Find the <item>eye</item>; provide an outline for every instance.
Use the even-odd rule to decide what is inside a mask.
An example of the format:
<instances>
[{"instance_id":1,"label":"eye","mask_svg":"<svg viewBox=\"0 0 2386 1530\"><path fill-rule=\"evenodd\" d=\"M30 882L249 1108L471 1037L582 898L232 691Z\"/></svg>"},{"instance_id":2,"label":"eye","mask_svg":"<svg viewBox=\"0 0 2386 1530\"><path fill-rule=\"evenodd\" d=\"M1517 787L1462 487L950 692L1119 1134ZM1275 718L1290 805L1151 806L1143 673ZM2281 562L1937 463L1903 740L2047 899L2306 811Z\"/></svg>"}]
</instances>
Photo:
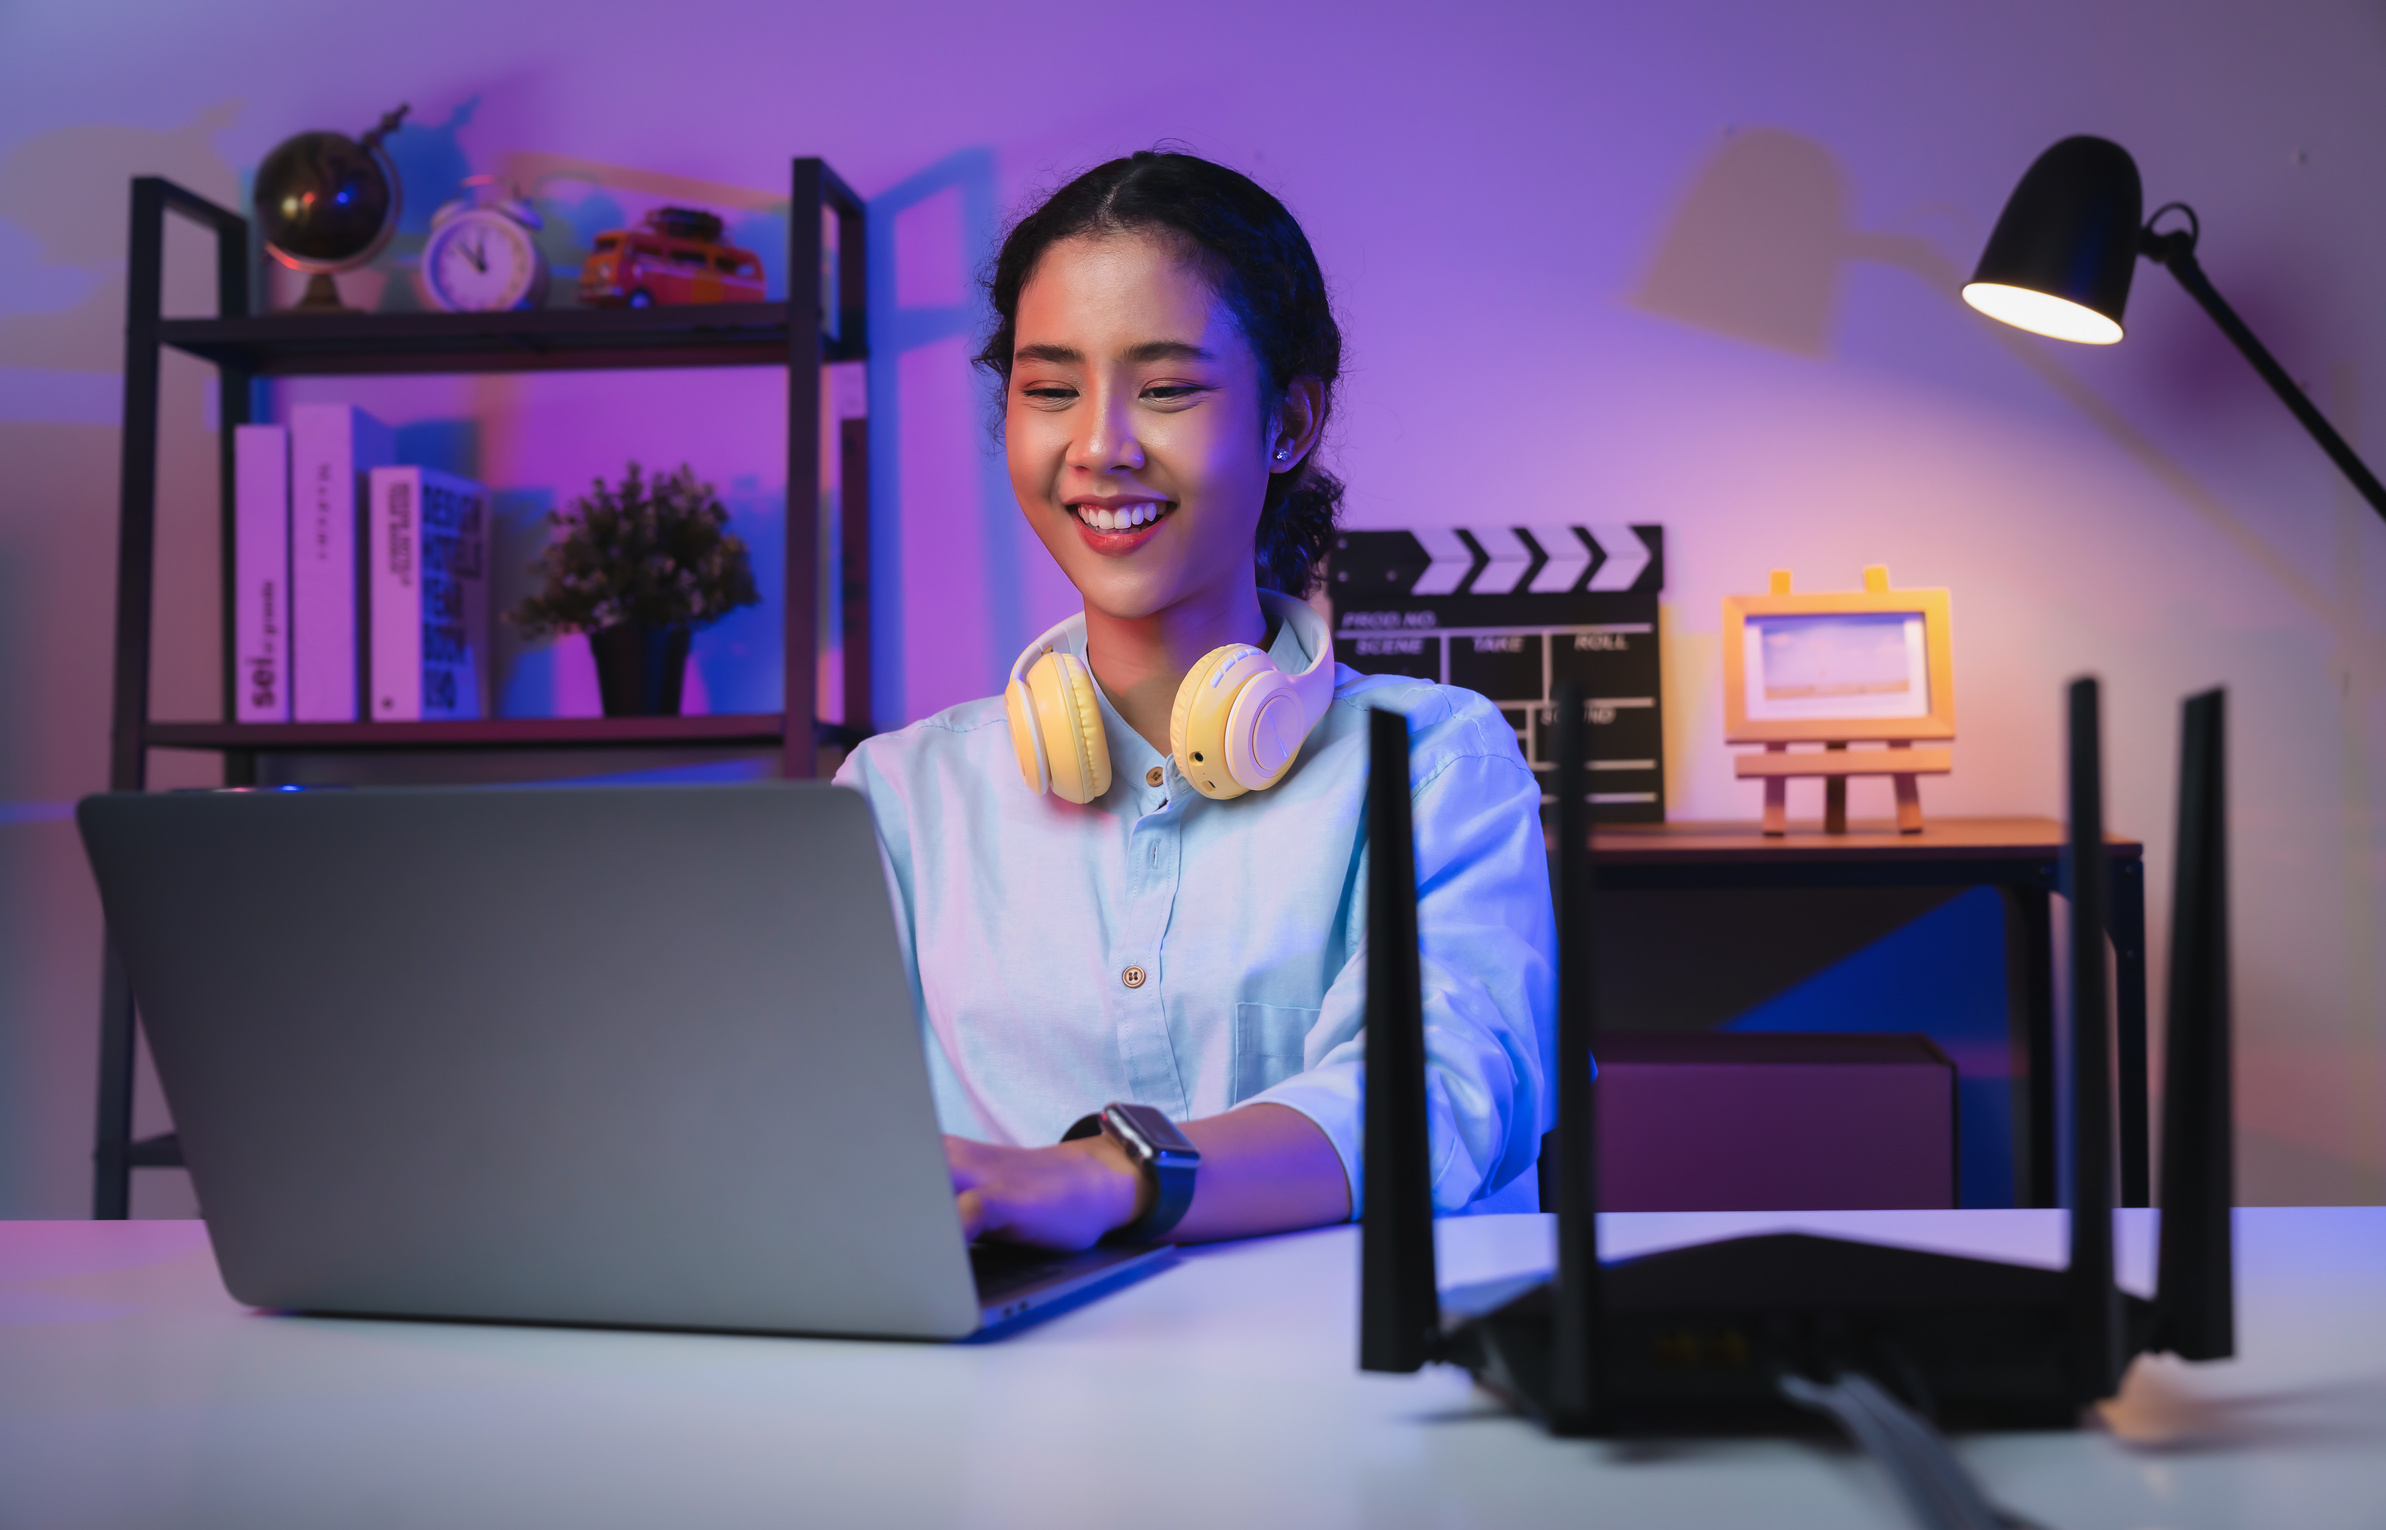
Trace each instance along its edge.
<instances>
[{"instance_id":1,"label":"eye","mask_svg":"<svg viewBox=\"0 0 2386 1530\"><path fill-rule=\"evenodd\" d=\"M1073 400L1077 395L1075 389L1064 384L1052 383L1034 383L1021 386L1020 392L1024 397L1042 403L1063 403Z\"/></svg>"},{"instance_id":2,"label":"eye","mask_svg":"<svg viewBox=\"0 0 2386 1530\"><path fill-rule=\"evenodd\" d=\"M1143 391L1144 398L1157 402L1182 402L1209 390L1200 385L1185 383L1166 383L1147 386Z\"/></svg>"}]
</instances>

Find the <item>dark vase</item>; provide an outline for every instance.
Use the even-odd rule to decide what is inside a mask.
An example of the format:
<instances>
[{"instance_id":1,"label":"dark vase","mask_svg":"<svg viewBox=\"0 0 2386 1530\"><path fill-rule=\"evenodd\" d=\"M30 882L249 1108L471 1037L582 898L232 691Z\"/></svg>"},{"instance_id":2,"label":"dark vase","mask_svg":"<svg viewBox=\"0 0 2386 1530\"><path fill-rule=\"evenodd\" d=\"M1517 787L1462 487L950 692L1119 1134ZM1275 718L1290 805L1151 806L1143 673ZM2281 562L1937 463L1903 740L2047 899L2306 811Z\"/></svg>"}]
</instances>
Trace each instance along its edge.
<instances>
[{"instance_id":1,"label":"dark vase","mask_svg":"<svg viewBox=\"0 0 2386 1530\"><path fill-rule=\"evenodd\" d=\"M691 630L686 626L652 627L637 623L622 623L590 633L589 639L596 666L604 716L678 716L681 708L684 672L690 649Z\"/></svg>"}]
</instances>

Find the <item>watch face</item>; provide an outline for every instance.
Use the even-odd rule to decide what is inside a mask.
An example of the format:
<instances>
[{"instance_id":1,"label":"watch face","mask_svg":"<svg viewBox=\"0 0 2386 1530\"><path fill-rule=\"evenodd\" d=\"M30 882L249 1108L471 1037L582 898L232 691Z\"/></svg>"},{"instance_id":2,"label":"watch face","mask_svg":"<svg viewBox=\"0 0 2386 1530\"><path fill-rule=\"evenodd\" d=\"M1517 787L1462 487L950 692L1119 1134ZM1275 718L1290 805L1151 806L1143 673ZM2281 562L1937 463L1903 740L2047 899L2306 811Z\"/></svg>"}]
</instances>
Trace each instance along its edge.
<instances>
[{"instance_id":1,"label":"watch face","mask_svg":"<svg viewBox=\"0 0 2386 1530\"><path fill-rule=\"evenodd\" d=\"M435 230L422 256L424 284L433 300L448 310L482 312L507 310L525 305L540 275L539 254L528 230L502 214L487 210L475 210L458 215Z\"/></svg>"},{"instance_id":2,"label":"watch face","mask_svg":"<svg viewBox=\"0 0 2386 1530\"><path fill-rule=\"evenodd\" d=\"M1198 1160L1198 1150L1163 1113L1151 1107L1134 1104L1112 1104L1105 1113L1126 1126L1155 1152Z\"/></svg>"}]
</instances>

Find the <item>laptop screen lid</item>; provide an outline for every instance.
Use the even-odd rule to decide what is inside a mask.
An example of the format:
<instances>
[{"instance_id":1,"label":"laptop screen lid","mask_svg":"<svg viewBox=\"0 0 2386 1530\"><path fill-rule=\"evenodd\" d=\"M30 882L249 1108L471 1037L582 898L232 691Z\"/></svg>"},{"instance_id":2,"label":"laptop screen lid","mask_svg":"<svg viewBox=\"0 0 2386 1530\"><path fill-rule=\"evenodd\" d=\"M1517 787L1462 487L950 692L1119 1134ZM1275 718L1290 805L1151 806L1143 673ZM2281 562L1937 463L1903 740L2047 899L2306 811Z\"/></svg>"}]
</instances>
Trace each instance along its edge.
<instances>
[{"instance_id":1,"label":"laptop screen lid","mask_svg":"<svg viewBox=\"0 0 2386 1530\"><path fill-rule=\"evenodd\" d=\"M82 802L77 815L229 1292L256 1307L367 1314L925 1337L964 1336L980 1321L871 818L858 794L822 783L703 787L439 788L100 796Z\"/></svg>"}]
</instances>

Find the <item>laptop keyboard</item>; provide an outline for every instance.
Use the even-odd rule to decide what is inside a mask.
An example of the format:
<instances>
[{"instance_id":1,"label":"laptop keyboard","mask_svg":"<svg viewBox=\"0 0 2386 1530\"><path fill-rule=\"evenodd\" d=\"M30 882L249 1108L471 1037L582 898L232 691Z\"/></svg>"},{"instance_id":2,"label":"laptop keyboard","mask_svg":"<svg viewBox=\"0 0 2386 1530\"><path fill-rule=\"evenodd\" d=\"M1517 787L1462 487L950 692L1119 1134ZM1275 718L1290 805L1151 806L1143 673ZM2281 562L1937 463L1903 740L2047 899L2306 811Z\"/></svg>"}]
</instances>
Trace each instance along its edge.
<instances>
[{"instance_id":1,"label":"laptop keyboard","mask_svg":"<svg viewBox=\"0 0 2386 1530\"><path fill-rule=\"evenodd\" d=\"M976 1284L981 1300L991 1305L1003 1296L1065 1272L1080 1256L1057 1255L1051 1251L994 1242L973 1243L969 1249Z\"/></svg>"}]
</instances>

